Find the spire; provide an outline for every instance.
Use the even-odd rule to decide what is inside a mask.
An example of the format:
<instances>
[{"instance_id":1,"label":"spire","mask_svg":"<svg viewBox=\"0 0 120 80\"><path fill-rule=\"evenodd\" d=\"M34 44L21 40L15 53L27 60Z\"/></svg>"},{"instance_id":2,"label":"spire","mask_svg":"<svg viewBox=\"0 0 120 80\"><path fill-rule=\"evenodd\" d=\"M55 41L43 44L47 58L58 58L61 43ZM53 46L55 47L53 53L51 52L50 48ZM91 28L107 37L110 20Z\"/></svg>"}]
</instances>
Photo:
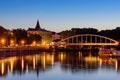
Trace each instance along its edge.
<instances>
[{"instance_id":1,"label":"spire","mask_svg":"<svg viewBox=\"0 0 120 80\"><path fill-rule=\"evenodd\" d=\"M37 20L37 23L35 29L37 30L41 30L40 23L39 25L39 20Z\"/></svg>"}]
</instances>

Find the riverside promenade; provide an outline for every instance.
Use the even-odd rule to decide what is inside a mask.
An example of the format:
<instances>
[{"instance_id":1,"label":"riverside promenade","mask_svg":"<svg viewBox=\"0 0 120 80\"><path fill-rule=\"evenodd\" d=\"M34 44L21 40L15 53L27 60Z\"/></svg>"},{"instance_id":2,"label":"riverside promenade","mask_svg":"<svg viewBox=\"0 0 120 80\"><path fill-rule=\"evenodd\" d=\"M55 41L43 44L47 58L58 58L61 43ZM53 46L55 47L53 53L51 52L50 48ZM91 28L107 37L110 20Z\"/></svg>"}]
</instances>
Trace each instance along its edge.
<instances>
[{"instance_id":1,"label":"riverside promenade","mask_svg":"<svg viewBox=\"0 0 120 80\"><path fill-rule=\"evenodd\" d=\"M8 47L0 48L0 53L3 52L1 53L6 52L13 52L26 51L35 51L39 50L40 51L45 50L49 50L49 48L40 47L36 47L26 46L28 47L24 46L22 47Z\"/></svg>"},{"instance_id":2,"label":"riverside promenade","mask_svg":"<svg viewBox=\"0 0 120 80\"><path fill-rule=\"evenodd\" d=\"M48 52L52 51L52 50L48 48L39 47L35 46L37 47L27 46L23 46L19 47L3 47L5 48L1 47L0 50L0 58L5 57L14 56L18 56L22 55L31 54L42 52L46 52L44 51Z\"/></svg>"}]
</instances>

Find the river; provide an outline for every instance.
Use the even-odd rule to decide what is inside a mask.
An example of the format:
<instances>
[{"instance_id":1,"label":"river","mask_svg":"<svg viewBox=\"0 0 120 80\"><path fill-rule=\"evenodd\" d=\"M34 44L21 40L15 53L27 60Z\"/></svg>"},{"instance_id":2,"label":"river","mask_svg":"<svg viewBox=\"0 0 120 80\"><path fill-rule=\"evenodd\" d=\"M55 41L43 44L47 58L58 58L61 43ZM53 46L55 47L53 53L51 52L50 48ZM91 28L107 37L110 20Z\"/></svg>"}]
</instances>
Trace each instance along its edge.
<instances>
[{"instance_id":1,"label":"river","mask_svg":"<svg viewBox=\"0 0 120 80\"><path fill-rule=\"evenodd\" d=\"M120 59L118 58L101 58L98 56L84 56L84 58L81 54L81 52L43 52L39 52L41 53L36 53L29 55L4 57L1 57L0 62L0 80L119 80L120 78Z\"/></svg>"}]
</instances>

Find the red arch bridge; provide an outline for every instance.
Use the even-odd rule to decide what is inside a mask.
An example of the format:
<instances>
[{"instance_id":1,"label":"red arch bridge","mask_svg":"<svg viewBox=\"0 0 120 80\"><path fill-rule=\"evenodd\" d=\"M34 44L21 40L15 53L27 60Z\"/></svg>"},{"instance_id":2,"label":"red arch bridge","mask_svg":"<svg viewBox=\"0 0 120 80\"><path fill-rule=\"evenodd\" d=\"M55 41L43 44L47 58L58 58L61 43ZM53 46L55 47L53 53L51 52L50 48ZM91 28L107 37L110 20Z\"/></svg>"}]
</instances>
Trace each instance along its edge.
<instances>
[{"instance_id":1,"label":"red arch bridge","mask_svg":"<svg viewBox=\"0 0 120 80\"><path fill-rule=\"evenodd\" d=\"M119 42L115 40L104 36L92 34L80 34L82 35L77 35L71 36L67 38L61 40L58 44L62 46L74 46L87 45L92 45L105 46L115 46L119 44Z\"/></svg>"}]
</instances>

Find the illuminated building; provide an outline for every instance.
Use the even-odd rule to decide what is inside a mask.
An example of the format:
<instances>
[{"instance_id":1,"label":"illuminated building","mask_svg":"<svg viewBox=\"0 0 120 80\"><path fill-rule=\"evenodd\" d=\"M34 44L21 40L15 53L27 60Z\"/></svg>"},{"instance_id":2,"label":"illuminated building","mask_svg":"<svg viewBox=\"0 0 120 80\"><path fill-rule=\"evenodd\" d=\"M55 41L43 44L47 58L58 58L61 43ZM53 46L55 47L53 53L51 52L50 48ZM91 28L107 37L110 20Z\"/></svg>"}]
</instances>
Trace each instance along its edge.
<instances>
[{"instance_id":1,"label":"illuminated building","mask_svg":"<svg viewBox=\"0 0 120 80\"><path fill-rule=\"evenodd\" d=\"M52 42L52 32L41 28L40 23L39 25L39 21L38 20L35 28L28 28L27 33L28 31L28 35L31 34L36 34L41 36L42 37L42 41L47 43L48 44Z\"/></svg>"},{"instance_id":2,"label":"illuminated building","mask_svg":"<svg viewBox=\"0 0 120 80\"><path fill-rule=\"evenodd\" d=\"M52 40L55 41L60 41L61 37L60 39L60 33L57 33L53 32L52 35Z\"/></svg>"}]
</instances>

